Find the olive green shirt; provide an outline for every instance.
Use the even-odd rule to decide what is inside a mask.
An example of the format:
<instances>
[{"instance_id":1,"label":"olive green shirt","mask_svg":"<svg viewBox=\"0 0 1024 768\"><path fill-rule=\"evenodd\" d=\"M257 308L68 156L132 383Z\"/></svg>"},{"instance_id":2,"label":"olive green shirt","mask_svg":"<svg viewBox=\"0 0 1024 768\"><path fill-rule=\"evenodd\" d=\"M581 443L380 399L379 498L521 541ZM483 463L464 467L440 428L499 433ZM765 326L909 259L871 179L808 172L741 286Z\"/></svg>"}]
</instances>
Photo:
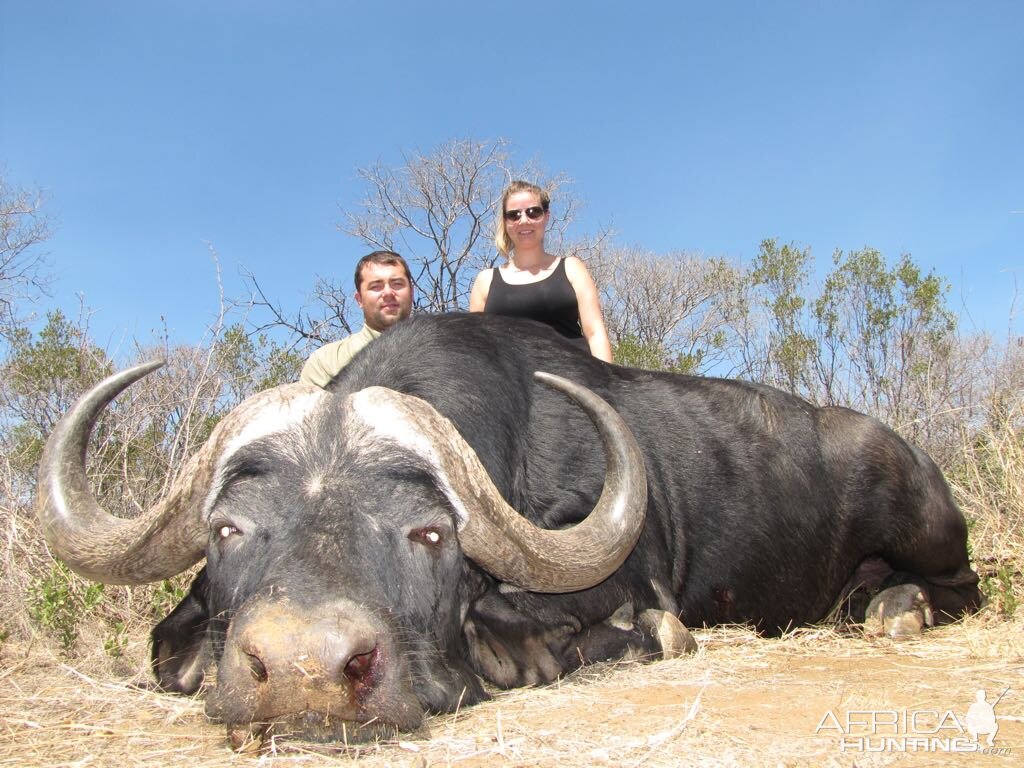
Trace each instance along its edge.
<instances>
[{"instance_id":1,"label":"olive green shirt","mask_svg":"<svg viewBox=\"0 0 1024 768\"><path fill-rule=\"evenodd\" d=\"M351 360L355 354L380 335L382 333L365 325L360 331L342 340L327 344L315 351L308 359L304 365L300 375L300 382L314 385L324 388Z\"/></svg>"}]
</instances>

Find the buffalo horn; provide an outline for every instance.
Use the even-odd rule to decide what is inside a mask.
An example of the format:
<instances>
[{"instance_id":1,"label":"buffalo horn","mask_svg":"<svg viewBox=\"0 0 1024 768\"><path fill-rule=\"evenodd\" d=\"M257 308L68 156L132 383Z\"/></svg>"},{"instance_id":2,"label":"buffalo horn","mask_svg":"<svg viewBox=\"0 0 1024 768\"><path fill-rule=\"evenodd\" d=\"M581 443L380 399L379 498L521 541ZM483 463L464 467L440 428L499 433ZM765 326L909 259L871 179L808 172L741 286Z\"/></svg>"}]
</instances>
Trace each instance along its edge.
<instances>
[{"instance_id":1,"label":"buffalo horn","mask_svg":"<svg viewBox=\"0 0 1024 768\"><path fill-rule=\"evenodd\" d=\"M454 506L459 520L459 539L465 555L501 581L535 592L562 593L587 589L606 579L620 567L636 544L643 525L647 501L646 475L643 458L631 431L615 410L591 390L558 376L537 372L536 378L570 396L583 408L598 428L604 449L607 469L604 488L596 506L584 520L569 529L551 530L537 527L513 509L497 490L473 449L466 442L451 422L423 400L376 386L352 395L351 408L375 436L398 442L425 459L440 489Z\"/></svg>"},{"instance_id":2,"label":"buffalo horn","mask_svg":"<svg viewBox=\"0 0 1024 768\"><path fill-rule=\"evenodd\" d=\"M90 489L86 472L86 453L90 434L103 409L123 390L163 365L159 360L135 366L106 378L83 395L57 425L46 442L39 468L36 510L45 537L54 553L81 576L112 584L139 584L175 576L203 557L209 532L202 512L213 481L218 459L229 445L238 443L246 426L268 407L286 408L296 394L308 396L311 387L290 384L261 392L245 401L220 421L205 444L186 464L163 499L134 519L114 518L98 504Z\"/></svg>"}]
</instances>

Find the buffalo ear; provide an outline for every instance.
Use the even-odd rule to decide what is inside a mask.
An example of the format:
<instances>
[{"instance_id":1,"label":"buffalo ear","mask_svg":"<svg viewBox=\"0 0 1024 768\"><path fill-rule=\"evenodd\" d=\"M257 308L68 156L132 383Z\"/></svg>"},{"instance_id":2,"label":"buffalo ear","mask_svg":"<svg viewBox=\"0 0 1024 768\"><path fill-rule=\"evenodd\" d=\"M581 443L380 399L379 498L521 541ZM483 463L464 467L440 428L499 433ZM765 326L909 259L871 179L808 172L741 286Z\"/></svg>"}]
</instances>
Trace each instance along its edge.
<instances>
[{"instance_id":1,"label":"buffalo ear","mask_svg":"<svg viewBox=\"0 0 1024 768\"><path fill-rule=\"evenodd\" d=\"M174 610L153 629L151 636L151 664L158 686L165 691L192 694L199 690L204 681L206 668L212 660L208 635L209 613L207 603L208 583L205 566L195 578L188 594Z\"/></svg>"}]
</instances>

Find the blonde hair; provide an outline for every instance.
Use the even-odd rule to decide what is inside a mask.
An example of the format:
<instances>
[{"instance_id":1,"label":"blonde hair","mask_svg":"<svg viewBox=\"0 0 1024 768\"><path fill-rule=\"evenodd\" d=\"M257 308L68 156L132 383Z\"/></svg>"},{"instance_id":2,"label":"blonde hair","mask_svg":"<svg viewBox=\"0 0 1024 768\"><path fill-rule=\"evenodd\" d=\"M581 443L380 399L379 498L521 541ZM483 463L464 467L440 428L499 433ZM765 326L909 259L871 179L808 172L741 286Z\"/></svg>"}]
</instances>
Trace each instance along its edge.
<instances>
[{"instance_id":1,"label":"blonde hair","mask_svg":"<svg viewBox=\"0 0 1024 768\"><path fill-rule=\"evenodd\" d=\"M550 206L550 194L540 186L521 180L515 180L504 190L497 213L495 229L495 244L502 256L507 257L514 247L506 231L505 212L508 199L511 195L521 192L528 192L536 194L539 198L541 206L547 212Z\"/></svg>"}]
</instances>

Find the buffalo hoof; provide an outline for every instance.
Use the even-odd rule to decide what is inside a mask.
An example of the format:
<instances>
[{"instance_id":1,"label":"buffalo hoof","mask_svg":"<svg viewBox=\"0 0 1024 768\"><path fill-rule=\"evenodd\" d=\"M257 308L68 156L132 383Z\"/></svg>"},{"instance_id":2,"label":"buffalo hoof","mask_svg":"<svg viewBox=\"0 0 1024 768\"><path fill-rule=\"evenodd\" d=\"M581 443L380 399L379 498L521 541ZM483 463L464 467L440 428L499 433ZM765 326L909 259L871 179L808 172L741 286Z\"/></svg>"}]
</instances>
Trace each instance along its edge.
<instances>
[{"instance_id":1,"label":"buffalo hoof","mask_svg":"<svg viewBox=\"0 0 1024 768\"><path fill-rule=\"evenodd\" d=\"M929 600L922 588L911 583L886 588L874 597L867 608L864 625L866 635L885 636L895 639L920 636L925 628L934 626L934 615Z\"/></svg>"},{"instance_id":2,"label":"buffalo hoof","mask_svg":"<svg viewBox=\"0 0 1024 768\"><path fill-rule=\"evenodd\" d=\"M689 631L674 614L659 609L648 609L641 612L636 622L646 629L658 642L661 648L663 659L672 659L695 653L698 649L698 644Z\"/></svg>"}]
</instances>

